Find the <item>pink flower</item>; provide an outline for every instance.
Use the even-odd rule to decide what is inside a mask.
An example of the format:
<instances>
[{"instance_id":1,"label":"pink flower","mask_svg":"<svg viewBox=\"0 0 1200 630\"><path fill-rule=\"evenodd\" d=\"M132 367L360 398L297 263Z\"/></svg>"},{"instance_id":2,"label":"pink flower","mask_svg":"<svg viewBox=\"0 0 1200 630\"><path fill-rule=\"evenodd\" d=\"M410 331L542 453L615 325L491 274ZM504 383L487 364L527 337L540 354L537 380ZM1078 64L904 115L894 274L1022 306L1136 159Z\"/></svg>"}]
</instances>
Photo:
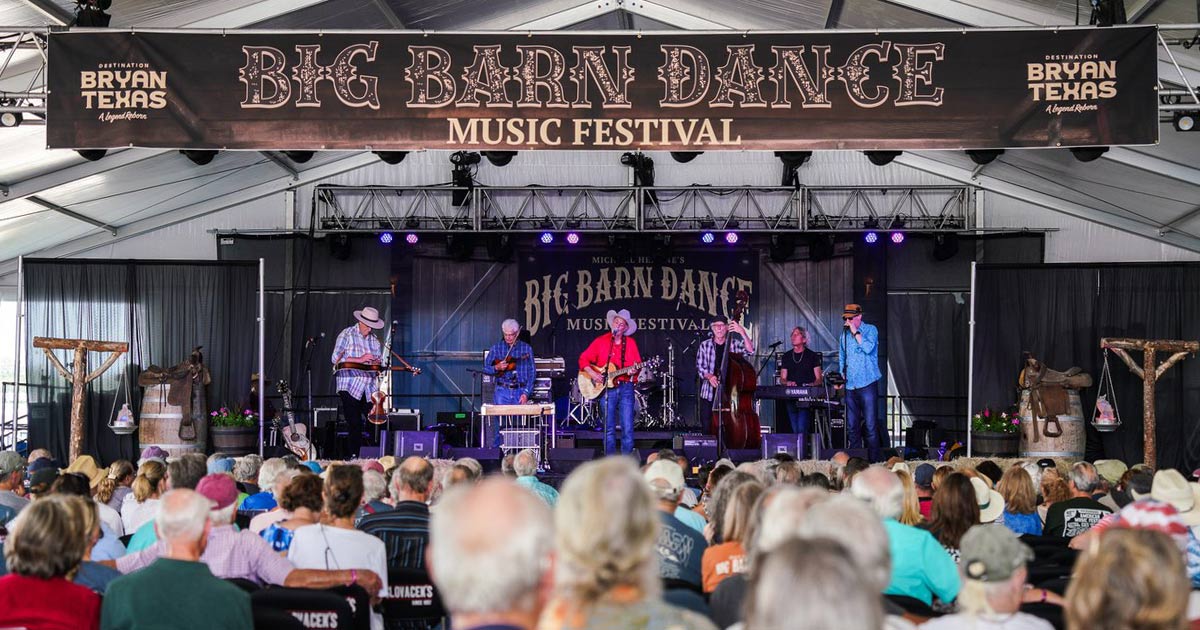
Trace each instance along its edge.
<instances>
[{"instance_id":1,"label":"pink flower","mask_svg":"<svg viewBox=\"0 0 1200 630\"><path fill-rule=\"evenodd\" d=\"M984 417L990 417L990 409L986 407L983 413Z\"/></svg>"},{"instance_id":2,"label":"pink flower","mask_svg":"<svg viewBox=\"0 0 1200 630\"><path fill-rule=\"evenodd\" d=\"M213 417L215 417L219 414L218 413L217 411L213 411L209 414Z\"/></svg>"},{"instance_id":3,"label":"pink flower","mask_svg":"<svg viewBox=\"0 0 1200 630\"><path fill-rule=\"evenodd\" d=\"M1013 418L1012 420L1012 424L1015 425L1019 425L1020 423L1019 418Z\"/></svg>"}]
</instances>

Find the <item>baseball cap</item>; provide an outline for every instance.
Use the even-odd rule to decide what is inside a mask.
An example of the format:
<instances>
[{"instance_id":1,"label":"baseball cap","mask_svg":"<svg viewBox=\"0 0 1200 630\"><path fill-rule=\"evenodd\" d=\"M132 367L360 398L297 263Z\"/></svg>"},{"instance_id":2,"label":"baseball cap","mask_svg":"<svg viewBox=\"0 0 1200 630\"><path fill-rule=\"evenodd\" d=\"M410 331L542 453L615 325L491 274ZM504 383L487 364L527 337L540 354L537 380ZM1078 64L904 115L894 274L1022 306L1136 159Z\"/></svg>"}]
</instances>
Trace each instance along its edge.
<instances>
[{"instance_id":1,"label":"baseball cap","mask_svg":"<svg viewBox=\"0 0 1200 630\"><path fill-rule=\"evenodd\" d=\"M1037 466L1043 469L1053 468L1057 468L1055 461L1050 458L1042 458L1037 461Z\"/></svg>"},{"instance_id":2,"label":"baseball cap","mask_svg":"<svg viewBox=\"0 0 1200 630\"><path fill-rule=\"evenodd\" d=\"M1103 459L1094 461L1094 466L1098 474L1111 484L1116 484L1128 468L1123 461L1115 459Z\"/></svg>"},{"instance_id":3,"label":"baseball cap","mask_svg":"<svg viewBox=\"0 0 1200 630\"><path fill-rule=\"evenodd\" d=\"M228 475L223 473L207 474L196 486L196 491L215 503L212 509L221 509L227 507L236 501L238 493L235 481Z\"/></svg>"},{"instance_id":4,"label":"baseball cap","mask_svg":"<svg viewBox=\"0 0 1200 630\"><path fill-rule=\"evenodd\" d=\"M971 527L963 536L960 542L961 565L967 578L992 583L1003 581L1011 577L1015 571L1034 558L1033 551L1019 539L1013 531L1002 525L996 524L983 524Z\"/></svg>"},{"instance_id":5,"label":"baseball cap","mask_svg":"<svg viewBox=\"0 0 1200 630\"><path fill-rule=\"evenodd\" d=\"M685 486L685 481L682 468L675 461L659 459L655 461L647 467L644 476L645 480L653 484L657 481L661 480L666 482L668 490L682 490Z\"/></svg>"},{"instance_id":6,"label":"baseball cap","mask_svg":"<svg viewBox=\"0 0 1200 630\"><path fill-rule=\"evenodd\" d=\"M234 465L234 460L231 458L221 458L207 463L207 471L209 474L229 472L232 472Z\"/></svg>"},{"instance_id":7,"label":"baseball cap","mask_svg":"<svg viewBox=\"0 0 1200 630\"><path fill-rule=\"evenodd\" d=\"M0 453L0 475L8 475L16 471L25 469L25 459L18 453L14 451L4 451Z\"/></svg>"},{"instance_id":8,"label":"baseball cap","mask_svg":"<svg viewBox=\"0 0 1200 630\"><path fill-rule=\"evenodd\" d=\"M362 460L358 462L358 464L364 473L365 472L373 470L378 472L383 475L385 472L384 466L377 460Z\"/></svg>"},{"instance_id":9,"label":"baseball cap","mask_svg":"<svg viewBox=\"0 0 1200 630\"><path fill-rule=\"evenodd\" d=\"M309 470L315 474L319 474L323 472L323 469L319 463L315 461L309 460L309 461L301 462L303 466L308 468Z\"/></svg>"},{"instance_id":10,"label":"baseball cap","mask_svg":"<svg viewBox=\"0 0 1200 630\"><path fill-rule=\"evenodd\" d=\"M39 458L30 463L27 468L27 471L31 474L35 473L41 470L50 469L57 471L62 468L57 461L50 458Z\"/></svg>"},{"instance_id":11,"label":"baseball cap","mask_svg":"<svg viewBox=\"0 0 1200 630\"><path fill-rule=\"evenodd\" d=\"M935 467L928 463L922 463L916 467L913 477L915 485L925 488L931 487L935 471Z\"/></svg>"},{"instance_id":12,"label":"baseball cap","mask_svg":"<svg viewBox=\"0 0 1200 630\"><path fill-rule=\"evenodd\" d=\"M149 460L157 460L165 464L166 458L170 455L167 451L155 445L152 445L145 448L142 452L138 462L139 466Z\"/></svg>"},{"instance_id":13,"label":"baseball cap","mask_svg":"<svg viewBox=\"0 0 1200 630\"><path fill-rule=\"evenodd\" d=\"M47 492L59 475L58 470L53 468L44 468L31 475L30 482L30 491L36 494L42 494Z\"/></svg>"}]
</instances>

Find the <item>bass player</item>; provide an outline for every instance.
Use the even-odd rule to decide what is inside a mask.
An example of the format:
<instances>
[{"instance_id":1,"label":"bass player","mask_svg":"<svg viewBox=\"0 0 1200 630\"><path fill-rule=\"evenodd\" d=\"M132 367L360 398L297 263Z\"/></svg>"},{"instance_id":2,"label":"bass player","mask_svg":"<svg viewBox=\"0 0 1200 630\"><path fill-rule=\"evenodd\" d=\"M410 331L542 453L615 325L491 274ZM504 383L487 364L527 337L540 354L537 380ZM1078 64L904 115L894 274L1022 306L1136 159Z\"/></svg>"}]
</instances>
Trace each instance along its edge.
<instances>
[{"instance_id":1,"label":"bass player","mask_svg":"<svg viewBox=\"0 0 1200 630\"><path fill-rule=\"evenodd\" d=\"M372 406L372 399L379 391L377 370L361 369L347 364L363 366L380 366L382 354L381 343L373 331L384 329L385 323L379 316L378 310L370 306L353 312L357 323L341 331L336 340L332 356L335 372L335 378L341 413L347 424L347 448L349 452L339 454L344 459L356 458L360 451L364 421Z\"/></svg>"},{"instance_id":2,"label":"bass player","mask_svg":"<svg viewBox=\"0 0 1200 630\"><path fill-rule=\"evenodd\" d=\"M642 362L636 341L631 338L638 326L626 308L619 311L609 310L606 317L610 332L597 337L579 357L579 369L598 385L605 383L608 379L608 372L613 371ZM601 394L605 420L604 431L605 456L616 454L616 439L615 432L618 413L621 424L621 454L631 454L633 450L635 404L634 385L636 374L620 376L613 387L607 389Z\"/></svg>"}]
</instances>

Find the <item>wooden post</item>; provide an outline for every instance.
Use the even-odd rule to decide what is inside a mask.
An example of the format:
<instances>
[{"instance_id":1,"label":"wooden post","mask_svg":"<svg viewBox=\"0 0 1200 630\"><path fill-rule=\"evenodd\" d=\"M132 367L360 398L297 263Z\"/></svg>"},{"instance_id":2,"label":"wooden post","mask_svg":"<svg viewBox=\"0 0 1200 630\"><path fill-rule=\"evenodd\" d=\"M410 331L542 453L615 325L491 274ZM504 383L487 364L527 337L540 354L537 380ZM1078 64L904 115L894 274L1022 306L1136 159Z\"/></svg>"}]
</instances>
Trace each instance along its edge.
<instances>
[{"instance_id":1,"label":"wooden post","mask_svg":"<svg viewBox=\"0 0 1200 630\"><path fill-rule=\"evenodd\" d=\"M1119 338L1102 338L1101 348L1111 348L1117 354L1133 373L1143 379L1143 428L1144 448L1143 462L1153 469L1157 469L1156 460L1157 450L1155 406L1155 390L1157 379L1170 368L1188 355L1200 351L1200 342L1176 340L1150 340ZM1141 366L1137 365L1127 351L1138 350L1143 351L1143 361ZM1174 354L1161 364L1157 364L1156 354L1160 350L1173 352Z\"/></svg>"},{"instance_id":2,"label":"wooden post","mask_svg":"<svg viewBox=\"0 0 1200 630\"><path fill-rule=\"evenodd\" d=\"M72 383L72 403L70 423L69 458L72 462L82 454L82 449L86 407L84 399L86 385L97 378L111 367L122 354L128 351L128 344L123 342L110 342L89 340L36 337L33 341L33 348L42 348L55 369ZM106 352L113 352L96 371L89 373L87 367L87 351ZM73 371L68 371L51 351L54 349L74 350L74 362Z\"/></svg>"}]
</instances>

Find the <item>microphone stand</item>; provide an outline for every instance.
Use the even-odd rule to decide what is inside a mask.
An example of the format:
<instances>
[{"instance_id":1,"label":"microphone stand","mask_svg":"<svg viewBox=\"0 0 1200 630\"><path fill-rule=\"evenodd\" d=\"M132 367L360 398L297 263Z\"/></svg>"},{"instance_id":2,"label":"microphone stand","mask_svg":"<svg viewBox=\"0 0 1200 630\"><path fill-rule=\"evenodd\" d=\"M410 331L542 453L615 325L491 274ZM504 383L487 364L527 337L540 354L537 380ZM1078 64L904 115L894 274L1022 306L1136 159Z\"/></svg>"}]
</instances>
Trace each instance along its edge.
<instances>
[{"instance_id":1,"label":"microphone stand","mask_svg":"<svg viewBox=\"0 0 1200 630\"><path fill-rule=\"evenodd\" d=\"M314 355L317 343L317 337L314 336L307 339L302 352L301 361L305 375L306 399L308 408L310 423L309 421L310 429L315 435L316 429L316 413L313 400L312 379L312 369L311 362Z\"/></svg>"},{"instance_id":2,"label":"microphone stand","mask_svg":"<svg viewBox=\"0 0 1200 630\"><path fill-rule=\"evenodd\" d=\"M723 439L723 425L721 414L727 412L732 413L732 402L726 407L724 403L726 376L728 365L729 348L731 344L731 337L727 331L723 345L721 363L717 374L718 380L718 386L714 392L712 409L717 426L717 459L723 457L725 450Z\"/></svg>"}]
</instances>

